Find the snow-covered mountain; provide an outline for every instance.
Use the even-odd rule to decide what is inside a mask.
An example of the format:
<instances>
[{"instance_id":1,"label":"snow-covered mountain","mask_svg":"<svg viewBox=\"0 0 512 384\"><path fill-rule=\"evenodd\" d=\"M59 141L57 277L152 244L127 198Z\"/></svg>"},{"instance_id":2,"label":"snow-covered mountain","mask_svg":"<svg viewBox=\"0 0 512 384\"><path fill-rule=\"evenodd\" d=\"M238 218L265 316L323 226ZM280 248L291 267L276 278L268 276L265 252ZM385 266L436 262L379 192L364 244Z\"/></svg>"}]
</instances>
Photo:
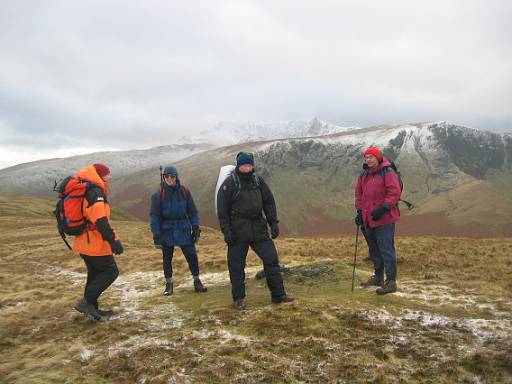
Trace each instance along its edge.
<instances>
[{"instance_id":1,"label":"snow-covered mountain","mask_svg":"<svg viewBox=\"0 0 512 384\"><path fill-rule=\"evenodd\" d=\"M218 225L213 206L214 189L220 167L233 162L237 152L243 150L255 152L256 170L271 186L278 204L280 218L285 232L299 234L315 234L338 233L344 225L348 233L353 231L354 199L354 183L361 171L363 149L373 144L380 147L386 157L396 162L400 170L404 184L403 198L417 206L411 213L403 207L403 230L410 234L426 234L466 236L500 236L512 234L509 223L512 212L510 193L512 186L512 136L458 126L444 122L384 125L307 138L285 139L240 144L219 148L185 158L176 164L179 168L184 182L193 191L194 199L201 213L201 221L207 225ZM154 178L142 172L113 181L115 204L139 217L146 218L149 197L155 188Z\"/></svg>"},{"instance_id":2,"label":"snow-covered mountain","mask_svg":"<svg viewBox=\"0 0 512 384\"><path fill-rule=\"evenodd\" d=\"M115 178L142 170L157 167L162 164L168 164L209 149L235 144L298 137L310 137L349 131L355 127L340 127L313 117L313 119L265 123L237 124L221 123L212 129L199 134L183 137L174 144L142 150L114 151L101 152L77 156L36 161L17 165L0 170L0 192L19 192L29 194L51 194L51 182L72 174L85 165L96 162L102 162L109 165Z\"/></svg>"},{"instance_id":3,"label":"snow-covered mountain","mask_svg":"<svg viewBox=\"0 0 512 384\"><path fill-rule=\"evenodd\" d=\"M89 164L99 162L107 164L111 170L113 177L118 177L142 170L148 170L153 169L158 181L158 168L192 155L212 148L212 145L202 144L187 144L183 145L166 145L143 150L111 151L101 152L64 158L57 158L20 164L0 170L0 192L15 192L27 194L47 195L53 193L53 180L58 180L70 175L74 175L81 168Z\"/></svg>"},{"instance_id":4,"label":"snow-covered mountain","mask_svg":"<svg viewBox=\"0 0 512 384\"><path fill-rule=\"evenodd\" d=\"M343 132L358 128L356 127L341 127L314 117L310 119L270 122L240 124L224 122L220 123L213 128L193 135L184 136L178 140L179 143L207 143L222 146L251 142L280 139L313 137Z\"/></svg>"}]
</instances>

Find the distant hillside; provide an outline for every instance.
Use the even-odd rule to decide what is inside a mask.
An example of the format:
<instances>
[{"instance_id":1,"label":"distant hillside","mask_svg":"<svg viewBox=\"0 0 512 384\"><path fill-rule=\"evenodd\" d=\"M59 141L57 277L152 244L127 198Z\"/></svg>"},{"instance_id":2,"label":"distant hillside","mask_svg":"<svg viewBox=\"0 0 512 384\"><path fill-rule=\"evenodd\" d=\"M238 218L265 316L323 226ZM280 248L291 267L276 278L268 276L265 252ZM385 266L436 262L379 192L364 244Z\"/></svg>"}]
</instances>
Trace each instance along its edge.
<instances>
[{"instance_id":1,"label":"distant hillside","mask_svg":"<svg viewBox=\"0 0 512 384\"><path fill-rule=\"evenodd\" d=\"M362 167L362 150L371 144L383 148L385 155L396 162L400 168L405 185L403 197L415 204L416 209L409 212L402 206L403 218L398 230L405 234L455 235L462 236L512 236L509 220L512 210L510 188L512 184L512 137L458 126L442 122L379 126L312 138L281 140L242 144L216 149L189 157L176 163L185 184L189 186L200 209L203 222L209 225L217 225L213 212L213 192L220 166L233 163L236 153L242 150L255 151L257 172L264 176L274 191L283 228L289 234L328 234L353 232L354 199L353 194L355 180ZM115 180L113 185L115 203L142 219L147 220L150 194L158 188L158 172L142 172Z\"/></svg>"},{"instance_id":2,"label":"distant hillside","mask_svg":"<svg viewBox=\"0 0 512 384\"><path fill-rule=\"evenodd\" d=\"M403 196L417 207L411 212L402 207L402 219L397 231L403 234L416 235L489 236L512 236L512 228L509 224L512 213L512 136L458 126L444 122L428 123L385 125L359 129L350 129L330 135L242 143L212 149L212 144L172 145L137 151L107 152L61 159L44 160L0 170L0 192L10 192L48 196L52 194L53 180L75 173L82 166L98 161L107 163L112 168L113 178L111 189L114 207L120 207L146 221L148 217L150 196L159 186L159 165L174 164L179 168L183 182L190 187L201 213L202 222L206 225L217 226L213 204L213 191L221 165L232 164L238 151L247 150L255 152L257 172L264 176L274 192L284 233L291 235L319 235L354 232L354 206L353 197L354 182L362 167L362 150L371 144L383 148L385 155L399 165L405 186ZM270 131L261 129L261 133L266 134Z\"/></svg>"},{"instance_id":3,"label":"distant hillside","mask_svg":"<svg viewBox=\"0 0 512 384\"><path fill-rule=\"evenodd\" d=\"M15 192L24 194L47 195L53 194L54 180L58 180L70 175L74 175L81 168L91 163L100 162L107 164L110 168L114 178L142 170L153 168L157 170L160 165L176 161L202 151L212 148L214 146L203 144L185 144L183 145L168 145L142 150L99 152L85 155L36 161L22 164L0 170L0 192Z\"/></svg>"}]
</instances>

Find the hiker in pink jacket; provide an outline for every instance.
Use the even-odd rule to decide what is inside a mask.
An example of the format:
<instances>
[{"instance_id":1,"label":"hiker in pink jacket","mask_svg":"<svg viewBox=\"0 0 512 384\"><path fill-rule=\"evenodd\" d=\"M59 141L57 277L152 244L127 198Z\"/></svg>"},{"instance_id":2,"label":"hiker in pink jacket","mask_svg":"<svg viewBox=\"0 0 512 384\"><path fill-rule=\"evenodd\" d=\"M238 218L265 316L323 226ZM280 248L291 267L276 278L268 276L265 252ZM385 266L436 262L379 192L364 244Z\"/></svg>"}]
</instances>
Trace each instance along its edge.
<instances>
[{"instance_id":1,"label":"hiker in pink jacket","mask_svg":"<svg viewBox=\"0 0 512 384\"><path fill-rule=\"evenodd\" d=\"M401 189L398 175L391 167L391 163L384 157L379 149L375 147L369 147L364 152L364 162L363 170L358 178L355 190L355 205L357 212L355 220L356 225L362 226L369 248L370 257L374 264L374 275L367 281L362 284L364 287L379 286L375 293L380 294L395 293L397 289L396 280L397 269L394 242L395 222L399 220L400 214L397 206L401 193ZM384 282L384 274L386 274L386 279Z\"/></svg>"}]
</instances>

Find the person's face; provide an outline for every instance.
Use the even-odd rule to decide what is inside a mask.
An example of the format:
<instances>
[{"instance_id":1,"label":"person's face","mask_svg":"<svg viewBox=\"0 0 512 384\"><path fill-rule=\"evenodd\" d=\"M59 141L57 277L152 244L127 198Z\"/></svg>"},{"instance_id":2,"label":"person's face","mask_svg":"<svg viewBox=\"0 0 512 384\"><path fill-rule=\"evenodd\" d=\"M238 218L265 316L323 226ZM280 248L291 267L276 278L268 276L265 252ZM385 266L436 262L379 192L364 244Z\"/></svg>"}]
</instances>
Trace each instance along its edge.
<instances>
[{"instance_id":1,"label":"person's face","mask_svg":"<svg viewBox=\"0 0 512 384\"><path fill-rule=\"evenodd\" d=\"M109 174L107 175L102 177L102 180L106 182L109 182L111 180L112 176Z\"/></svg>"},{"instance_id":2,"label":"person's face","mask_svg":"<svg viewBox=\"0 0 512 384\"><path fill-rule=\"evenodd\" d=\"M176 183L176 175L174 174L165 174L164 177L164 179L167 185L172 186L174 186Z\"/></svg>"},{"instance_id":3,"label":"person's face","mask_svg":"<svg viewBox=\"0 0 512 384\"><path fill-rule=\"evenodd\" d=\"M253 169L253 165L249 164L241 164L243 165L239 166L239 171L242 173L250 173Z\"/></svg>"},{"instance_id":4,"label":"person's face","mask_svg":"<svg viewBox=\"0 0 512 384\"><path fill-rule=\"evenodd\" d=\"M377 166L378 164L378 159L372 154L368 154L364 156L365 163L371 168Z\"/></svg>"}]
</instances>

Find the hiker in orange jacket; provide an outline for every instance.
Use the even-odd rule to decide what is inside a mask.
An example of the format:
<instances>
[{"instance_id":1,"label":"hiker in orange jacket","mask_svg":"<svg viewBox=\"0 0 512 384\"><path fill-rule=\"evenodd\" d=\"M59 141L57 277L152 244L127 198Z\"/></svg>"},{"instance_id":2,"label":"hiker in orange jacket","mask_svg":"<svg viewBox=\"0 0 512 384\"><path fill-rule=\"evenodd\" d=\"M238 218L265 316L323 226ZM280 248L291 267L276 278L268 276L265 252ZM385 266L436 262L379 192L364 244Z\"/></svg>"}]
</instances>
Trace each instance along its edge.
<instances>
[{"instance_id":1,"label":"hiker in orange jacket","mask_svg":"<svg viewBox=\"0 0 512 384\"><path fill-rule=\"evenodd\" d=\"M115 281L119 273L113 254L120 255L123 251L123 247L116 233L110 225L110 208L108 202L108 182L111 178L110 171L106 164L96 163L79 170L76 177L90 184L83 200L83 214L87 222L87 229L73 240L73 252L80 254L87 267L87 279L83 298L75 306L76 310L98 320L103 316L110 316L114 313L110 310L99 310L98 305L98 297Z\"/></svg>"}]
</instances>

